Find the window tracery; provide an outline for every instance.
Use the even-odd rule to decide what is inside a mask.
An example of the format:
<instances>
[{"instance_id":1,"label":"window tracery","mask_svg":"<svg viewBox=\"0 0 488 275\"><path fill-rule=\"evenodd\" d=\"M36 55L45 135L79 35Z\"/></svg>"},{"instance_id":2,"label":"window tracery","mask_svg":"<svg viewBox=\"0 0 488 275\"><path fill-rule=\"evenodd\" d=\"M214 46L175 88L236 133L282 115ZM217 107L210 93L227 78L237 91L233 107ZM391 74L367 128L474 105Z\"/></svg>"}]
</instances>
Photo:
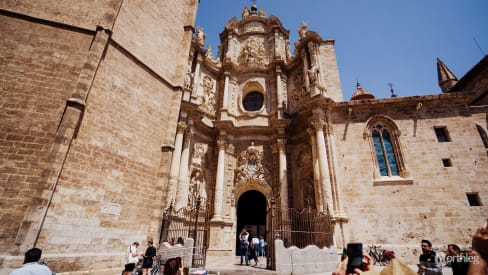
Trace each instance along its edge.
<instances>
[{"instance_id":1,"label":"window tracery","mask_svg":"<svg viewBox=\"0 0 488 275\"><path fill-rule=\"evenodd\" d=\"M365 137L369 137L373 157L375 164L375 174L379 177L404 177L408 176L402 152L399 137L400 139L400 132L393 120L385 116L377 116L370 119L366 126Z\"/></svg>"}]
</instances>

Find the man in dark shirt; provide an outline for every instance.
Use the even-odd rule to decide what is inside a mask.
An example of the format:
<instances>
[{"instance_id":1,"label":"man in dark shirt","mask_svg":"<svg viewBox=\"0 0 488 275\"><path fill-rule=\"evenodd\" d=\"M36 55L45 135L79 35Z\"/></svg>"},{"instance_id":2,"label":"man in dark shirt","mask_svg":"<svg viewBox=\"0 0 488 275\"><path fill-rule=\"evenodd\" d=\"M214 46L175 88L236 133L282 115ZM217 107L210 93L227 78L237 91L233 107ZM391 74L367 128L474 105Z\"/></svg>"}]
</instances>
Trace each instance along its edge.
<instances>
[{"instance_id":1,"label":"man in dark shirt","mask_svg":"<svg viewBox=\"0 0 488 275\"><path fill-rule=\"evenodd\" d=\"M468 274L469 264L469 259L467 255L462 255L461 252L460 247L455 244L449 244L448 247L448 262L450 263L453 273L453 275L466 275Z\"/></svg>"},{"instance_id":2,"label":"man in dark shirt","mask_svg":"<svg viewBox=\"0 0 488 275\"><path fill-rule=\"evenodd\" d=\"M418 267L419 269L417 273L419 274L426 275L442 275L442 269L438 262L436 257L436 253L432 250L432 245L430 241L426 240L422 240L421 245L422 253L419 258L419 262Z\"/></svg>"}]
</instances>

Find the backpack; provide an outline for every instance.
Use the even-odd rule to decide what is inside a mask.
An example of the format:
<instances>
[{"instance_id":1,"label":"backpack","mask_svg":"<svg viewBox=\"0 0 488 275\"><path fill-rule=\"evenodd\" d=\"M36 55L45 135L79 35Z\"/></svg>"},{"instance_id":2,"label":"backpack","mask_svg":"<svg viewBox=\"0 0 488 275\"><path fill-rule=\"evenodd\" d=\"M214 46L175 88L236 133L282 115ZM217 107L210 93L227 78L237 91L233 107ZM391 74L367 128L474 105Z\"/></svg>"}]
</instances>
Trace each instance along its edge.
<instances>
[{"instance_id":1,"label":"backpack","mask_svg":"<svg viewBox=\"0 0 488 275\"><path fill-rule=\"evenodd\" d=\"M245 237L241 237L240 239L241 247L247 248L249 246L249 242L248 241Z\"/></svg>"}]
</instances>

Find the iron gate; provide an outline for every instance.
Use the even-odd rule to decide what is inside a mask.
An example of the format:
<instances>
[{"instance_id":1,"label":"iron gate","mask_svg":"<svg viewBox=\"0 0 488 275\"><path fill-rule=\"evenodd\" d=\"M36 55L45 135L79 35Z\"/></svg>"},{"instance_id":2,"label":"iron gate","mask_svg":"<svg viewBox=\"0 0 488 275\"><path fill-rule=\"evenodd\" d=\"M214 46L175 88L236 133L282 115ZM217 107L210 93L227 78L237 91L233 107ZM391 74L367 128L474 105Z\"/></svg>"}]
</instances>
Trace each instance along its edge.
<instances>
[{"instance_id":1,"label":"iron gate","mask_svg":"<svg viewBox=\"0 0 488 275\"><path fill-rule=\"evenodd\" d=\"M161 233L160 236L160 243L167 242L173 245L186 238L186 237L194 239L194 244L192 262L191 267L205 267L206 252L208 245L208 205L198 197L195 202L195 207L185 207L178 210L175 210L172 205L166 210L163 216Z\"/></svg>"},{"instance_id":2,"label":"iron gate","mask_svg":"<svg viewBox=\"0 0 488 275\"><path fill-rule=\"evenodd\" d=\"M302 249L308 245L315 245L320 248L329 247L333 244L333 223L330 215L328 211L320 213L313 209L308 208L301 210L290 208L283 209L275 206L272 201L271 211L269 211L268 219L270 228L267 238L269 240L282 239L285 247L294 246ZM274 247L272 244L268 246L269 252L269 256L267 256L267 268L275 270L274 255Z\"/></svg>"}]
</instances>

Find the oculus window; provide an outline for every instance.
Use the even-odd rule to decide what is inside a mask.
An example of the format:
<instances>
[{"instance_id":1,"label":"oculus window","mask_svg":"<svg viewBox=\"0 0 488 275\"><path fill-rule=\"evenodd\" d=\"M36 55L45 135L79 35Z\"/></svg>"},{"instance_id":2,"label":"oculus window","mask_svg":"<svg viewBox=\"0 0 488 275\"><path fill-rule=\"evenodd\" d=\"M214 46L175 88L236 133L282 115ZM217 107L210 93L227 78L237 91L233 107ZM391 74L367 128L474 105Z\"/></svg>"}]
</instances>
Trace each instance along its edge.
<instances>
[{"instance_id":1,"label":"oculus window","mask_svg":"<svg viewBox=\"0 0 488 275\"><path fill-rule=\"evenodd\" d=\"M264 95L261 93L257 91L252 91L245 95L242 102L243 106L246 111L258 111L262 108L264 100Z\"/></svg>"}]
</instances>

